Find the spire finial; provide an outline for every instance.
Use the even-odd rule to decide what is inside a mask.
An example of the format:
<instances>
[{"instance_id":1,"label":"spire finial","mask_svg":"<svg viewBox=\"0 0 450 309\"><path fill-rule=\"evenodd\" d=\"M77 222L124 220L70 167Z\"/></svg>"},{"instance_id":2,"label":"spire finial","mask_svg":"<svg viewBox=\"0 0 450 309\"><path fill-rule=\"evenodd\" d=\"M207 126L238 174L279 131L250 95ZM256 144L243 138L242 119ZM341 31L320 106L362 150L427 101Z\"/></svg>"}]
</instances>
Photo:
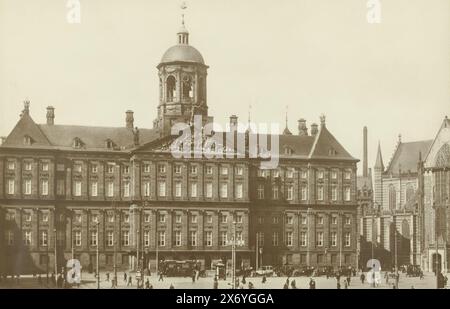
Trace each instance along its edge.
<instances>
[{"instance_id":1,"label":"spire finial","mask_svg":"<svg viewBox=\"0 0 450 309\"><path fill-rule=\"evenodd\" d=\"M286 109L285 120L285 125L287 129L288 126L288 105L286 105Z\"/></svg>"},{"instance_id":2,"label":"spire finial","mask_svg":"<svg viewBox=\"0 0 450 309\"><path fill-rule=\"evenodd\" d=\"M184 12L187 8L187 6L186 1L183 1L180 6L180 7L182 11L182 23L183 27L185 25L184 16Z\"/></svg>"}]
</instances>

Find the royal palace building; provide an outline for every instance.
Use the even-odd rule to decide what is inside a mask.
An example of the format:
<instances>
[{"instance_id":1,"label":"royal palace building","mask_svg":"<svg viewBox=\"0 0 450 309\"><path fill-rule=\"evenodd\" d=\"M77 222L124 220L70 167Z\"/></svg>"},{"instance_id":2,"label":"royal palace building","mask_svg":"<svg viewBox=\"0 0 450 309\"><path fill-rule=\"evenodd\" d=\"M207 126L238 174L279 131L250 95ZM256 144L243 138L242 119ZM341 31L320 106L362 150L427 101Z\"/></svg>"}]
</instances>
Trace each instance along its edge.
<instances>
[{"instance_id":1,"label":"royal palace building","mask_svg":"<svg viewBox=\"0 0 450 309\"><path fill-rule=\"evenodd\" d=\"M183 24L177 35L177 44L165 52L158 66L160 97L157 106L158 116L151 129L135 128L133 111L126 111L124 127L96 127L57 124L54 107L48 107L46 123L36 123L31 116L30 102L26 101L18 122L0 146L0 272L18 274L59 270L72 257L79 260L84 269L96 266L97 250L100 269L148 267L153 270L157 260L197 260L206 270L218 263L229 264L233 240L236 245L236 264L240 267L256 267L264 265L357 266L357 211L356 160L347 152L328 130L324 115L320 119L320 124L311 124L310 133L304 119L299 120L298 133L292 134L287 127L276 139L279 144L278 166L270 169L261 168L262 158L236 155L220 158L190 157L177 158L171 151L178 136L170 131L177 122L192 125L193 116L202 116L202 126L213 121L208 113L207 90L207 66L200 52L189 44L189 34ZM235 138L243 137L247 151L254 131L248 129L244 132L232 132ZM237 117L232 115L230 130L237 124ZM217 147L217 152L223 151L223 147Z\"/></svg>"}]
</instances>

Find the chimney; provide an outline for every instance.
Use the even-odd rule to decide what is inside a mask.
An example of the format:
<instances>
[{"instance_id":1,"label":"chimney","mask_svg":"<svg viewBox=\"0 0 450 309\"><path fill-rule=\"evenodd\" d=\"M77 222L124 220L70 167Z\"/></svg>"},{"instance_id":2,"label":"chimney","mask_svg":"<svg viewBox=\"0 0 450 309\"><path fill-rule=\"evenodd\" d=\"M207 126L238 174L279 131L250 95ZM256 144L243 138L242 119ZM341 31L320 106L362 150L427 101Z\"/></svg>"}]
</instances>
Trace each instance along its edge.
<instances>
[{"instance_id":1,"label":"chimney","mask_svg":"<svg viewBox=\"0 0 450 309\"><path fill-rule=\"evenodd\" d=\"M318 133L318 125L315 123L314 122L311 126L311 136L316 136Z\"/></svg>"},{"instance_id":2,"label":"chimney","mask_svg":"<svg viewBox=\"0 0 450 309\"><path fill-rule=\"evenodd\" d=\"M238 117L235 115L231 115L230 118L230 131L235 131L237 130L238 122Z\"/></svg>"},{"instance_id":3,"label":"chimney","mask_svg":"<svg viewBox=\"0 0 450 309\"><path fill-rule=\"evenodd\" d=\"M55 116L54 111L54 107L50 106L47 107L47 112L46 116L47 120L47 125L54 125L54 120Z\"/></svg>"},{"instance_id":4,"label":"chimney","mask_svg":"<svg viewBox=\"0 0 450 309\"><path fill-rule=\"evenodd\" d=\"M126 128L133 129L134 125L134 112L130 110L127 110L126 113Z\"/></svg>"},{"instance_id":5,"label":"chimney","mask_svg":"<svg viewBox=\"0 0 450 309\"><path fill-rule=\"evenodd\" d=\"M140 142L140 136L138 127L136 127L133 131L134 144L135 146L139 146Z\"/></svg>"},{"instance_id":6,"label":"chimney","mask_svg":"<svg viewBox=\"0 0 450 309\"><path fill-rule=\"evenodd\" d=\"M368 131L366 125L363 130L363 177L367 177L368 175Z\"/></svg>"},{"instance_id":7,"label":"chimney","mask_svg":"<svg viewBox=\"0 0 450 309\"><path fill-rule=\"evenodd\" d=\"M299 121L298 119L298 124L299 136L308 136L308 128L306 126L306 120L304 119L300 119Z\"/></svg>"},{"instance_id":8,"label":"chimney","mask_svg":"<svg viewBox=\"0 0 450 309\"><path fill-rule=\"evenodd\" d=\"M0 139L0 146L4 144L6 140L6 137L5 136L1 136Z\"/></svg>"}]
</instances>

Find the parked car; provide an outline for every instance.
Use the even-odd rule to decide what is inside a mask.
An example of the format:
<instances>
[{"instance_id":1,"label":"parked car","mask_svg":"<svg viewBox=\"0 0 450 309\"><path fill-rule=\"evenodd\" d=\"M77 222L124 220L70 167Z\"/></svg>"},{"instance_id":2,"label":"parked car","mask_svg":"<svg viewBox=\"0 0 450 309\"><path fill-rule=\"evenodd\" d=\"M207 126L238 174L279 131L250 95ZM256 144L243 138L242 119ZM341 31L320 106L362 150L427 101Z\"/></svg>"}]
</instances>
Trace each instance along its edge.
<instances>
[{"instance_id":1,"label":"parked car","mask_svg":"<svg viewBox=\"0 0 450 309\"><path fill-rule=\"evenodd\" d=\"M260 269L256 270L256 275L261 276L265 275L266 276L272 276L274 273L273 267L271 266L262 266Z\"/></svg>"},{"instance_id":2,"label":"parked car","mask_svg":"<svg viewBox=\"0 0 450 309\"><path fill-rule=\"evenodd\" d=\"M293 270L292 275L293 277L304 276L311 276L314 272L315 268L311 266L303 266L303 267Z\"/></svg>"}]
</instances>

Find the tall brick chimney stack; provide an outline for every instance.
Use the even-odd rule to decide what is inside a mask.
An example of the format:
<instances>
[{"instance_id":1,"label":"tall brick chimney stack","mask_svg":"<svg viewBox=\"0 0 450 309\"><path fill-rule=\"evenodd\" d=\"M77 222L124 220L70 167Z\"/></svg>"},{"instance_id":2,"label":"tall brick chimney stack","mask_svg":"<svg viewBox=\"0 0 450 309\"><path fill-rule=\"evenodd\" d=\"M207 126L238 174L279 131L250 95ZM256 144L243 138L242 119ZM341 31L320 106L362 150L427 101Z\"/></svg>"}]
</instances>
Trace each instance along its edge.
<instances>
[{"instance_id":1,"label":"tall brick chimney stack","mask_svg":"<svg viewBox=\"0 0 450 309\"><path fill-rule=\"evenodd\" d=\"M47 108L47 112L46 116L47 120L47 125L54 125L55 114L54 112L55 108L52 106L48 106Z\"/></svg>"},{"instance_id":2,"label":"tall brick chimney stack","mask_svg":"<svg viewBox=\"0 0 450 309\"><path fill-rule=\"evenodd\" d=\"M126 128L133 129L134 125L134 112L130 110L127 110L126 113Z\"/></svg>"}]
</instances>

